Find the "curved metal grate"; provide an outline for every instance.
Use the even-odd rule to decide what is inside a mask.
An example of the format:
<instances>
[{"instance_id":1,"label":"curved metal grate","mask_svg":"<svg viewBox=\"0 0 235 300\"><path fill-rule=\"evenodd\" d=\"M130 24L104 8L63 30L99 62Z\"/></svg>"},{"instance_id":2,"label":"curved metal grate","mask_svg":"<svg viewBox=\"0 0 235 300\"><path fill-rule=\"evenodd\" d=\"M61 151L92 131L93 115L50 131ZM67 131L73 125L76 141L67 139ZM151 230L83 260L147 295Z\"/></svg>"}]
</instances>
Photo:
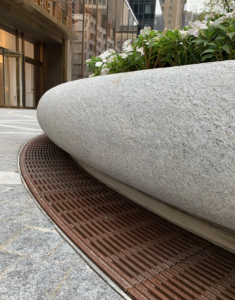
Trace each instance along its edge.
<instances>
[{"instance_id":1,"label":"curved metal grate","mask_svg":"<svg viewBox=\"0 0 235 300\"><path fill-rule=\"evenodd\" d=\"M171 223L117 193L78 167L69 155L58 147L44 135L32 140L24 146L20 156L20 165L23 176L30 190L42 207L67 236L105 273L133 299L173 299L204 299L216 300L235 299L235 255L218 247L203 239Z\"/></svg>"}]
</instances>

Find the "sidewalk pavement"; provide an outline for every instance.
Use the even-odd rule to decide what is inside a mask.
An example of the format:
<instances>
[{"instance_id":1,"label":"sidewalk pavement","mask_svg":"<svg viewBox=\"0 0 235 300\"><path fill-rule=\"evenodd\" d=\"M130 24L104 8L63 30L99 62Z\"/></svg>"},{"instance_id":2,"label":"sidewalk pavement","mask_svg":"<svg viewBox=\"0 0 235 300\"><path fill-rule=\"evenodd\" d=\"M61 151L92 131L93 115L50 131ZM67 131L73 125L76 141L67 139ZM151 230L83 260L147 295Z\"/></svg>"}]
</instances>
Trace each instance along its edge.
<instances>
[{"instance_id":1,"label":"sidewalk pavement","mask_svg":"<svg viewBox=\"0 0 235 300\"><path fill-rule=\"evenodd\" d=\"M36 118L36 110L0 109L0 300L24 300L28 299L49 300L120 300L123 298L118 294L98 275L89 266L63 239L54 228L53 224L44 216L21 182L20 176L17 164L17 160L19 149L25 142L42 133Z\"/></svg>"}]
</instances>

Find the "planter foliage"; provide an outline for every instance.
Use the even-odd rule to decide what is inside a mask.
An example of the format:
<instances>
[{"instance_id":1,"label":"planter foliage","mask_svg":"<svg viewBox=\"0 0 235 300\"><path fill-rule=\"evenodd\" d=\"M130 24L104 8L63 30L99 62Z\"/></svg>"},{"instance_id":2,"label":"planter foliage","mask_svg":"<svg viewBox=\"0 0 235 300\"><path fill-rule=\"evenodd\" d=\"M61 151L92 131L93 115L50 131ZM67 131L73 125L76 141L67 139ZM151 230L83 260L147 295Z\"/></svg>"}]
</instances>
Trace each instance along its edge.
<instances>
[{"instance_id":1,"label":"planter foliage","mask_svg":"<svg viewBox=\"0 0 235 300\"><path fill-rule=\"evenodd\" d=\"M235 9L233 7L225 11L219 11L205 16L202 22L198 20L194 22L188 27L181 29L177 28L174 30L166 29L162 32L153 29L152 31L150 27L142 29L137 39L133 42L130 40L125 41L123 45L123 53L119 54L112 50L108 50L97 57L93 57L86 62L89 67L89 71L93 73L90 77L102 75L141 70L202 63L218 61L231 60L235 58Z\"/></svg>"}]
</instances>

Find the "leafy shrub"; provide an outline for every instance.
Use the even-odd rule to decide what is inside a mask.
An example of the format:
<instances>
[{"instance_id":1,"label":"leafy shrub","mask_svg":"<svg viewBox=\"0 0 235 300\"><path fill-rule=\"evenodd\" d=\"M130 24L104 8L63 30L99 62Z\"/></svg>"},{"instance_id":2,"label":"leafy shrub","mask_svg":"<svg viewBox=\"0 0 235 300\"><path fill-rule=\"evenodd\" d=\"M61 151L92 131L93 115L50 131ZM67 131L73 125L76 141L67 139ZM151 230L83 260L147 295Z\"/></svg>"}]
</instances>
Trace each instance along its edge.
<instances>
[{"instance_id":1,"label":"leafy shrub","mask_svg":"<svg viewBox=\"0 0 235 300\"><path fill-rule=\"evenodd\" d=\"M86 62L89 67L89 71L93 73L90 77L109 74L147 69L194 64L217 61L230 60L235 58L235 9L230 9L229 12L221 11L205 16L203 22L197 21L180 31L178 27L174 30L166 29L162 32L153 30L149 27L140 31L140 34L134 42L127 40L123 45L123 53L119 54L112 50L108 50L97 57L93 57Z\"/></svg>"}]
</instances>

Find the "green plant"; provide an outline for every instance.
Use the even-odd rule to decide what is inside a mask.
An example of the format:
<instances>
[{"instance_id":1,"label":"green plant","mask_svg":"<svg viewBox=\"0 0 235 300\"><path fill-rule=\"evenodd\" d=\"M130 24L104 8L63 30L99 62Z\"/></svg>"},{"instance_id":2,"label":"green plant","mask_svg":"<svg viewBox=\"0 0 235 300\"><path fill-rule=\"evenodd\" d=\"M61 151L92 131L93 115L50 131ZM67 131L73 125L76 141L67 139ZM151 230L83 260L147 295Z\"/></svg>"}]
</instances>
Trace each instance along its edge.
<instances>
[{"instance_id":1,"label":"green plant","mask_svg":"<svg viewBox=\"0 0 235 300\"><path fill-rule=\"evenodd\" d=\"M220 11L209 15L205 15L203 22L197 21L193 22L189 27L186 27L182 30L177 29L173 30L166 29L162 32L150 29L150 27L142 29L137 39L132 44L130 39L123 44L123 53L119 54L112 50L108 50L97 57L93 57L87 61L90 70L93 74L91 76L95 76L147 69L160 68L173 66L177 66L207 62L230 60L235 58L235 11L233 8L228 11Z\"/></svg>"}]
</instances>

